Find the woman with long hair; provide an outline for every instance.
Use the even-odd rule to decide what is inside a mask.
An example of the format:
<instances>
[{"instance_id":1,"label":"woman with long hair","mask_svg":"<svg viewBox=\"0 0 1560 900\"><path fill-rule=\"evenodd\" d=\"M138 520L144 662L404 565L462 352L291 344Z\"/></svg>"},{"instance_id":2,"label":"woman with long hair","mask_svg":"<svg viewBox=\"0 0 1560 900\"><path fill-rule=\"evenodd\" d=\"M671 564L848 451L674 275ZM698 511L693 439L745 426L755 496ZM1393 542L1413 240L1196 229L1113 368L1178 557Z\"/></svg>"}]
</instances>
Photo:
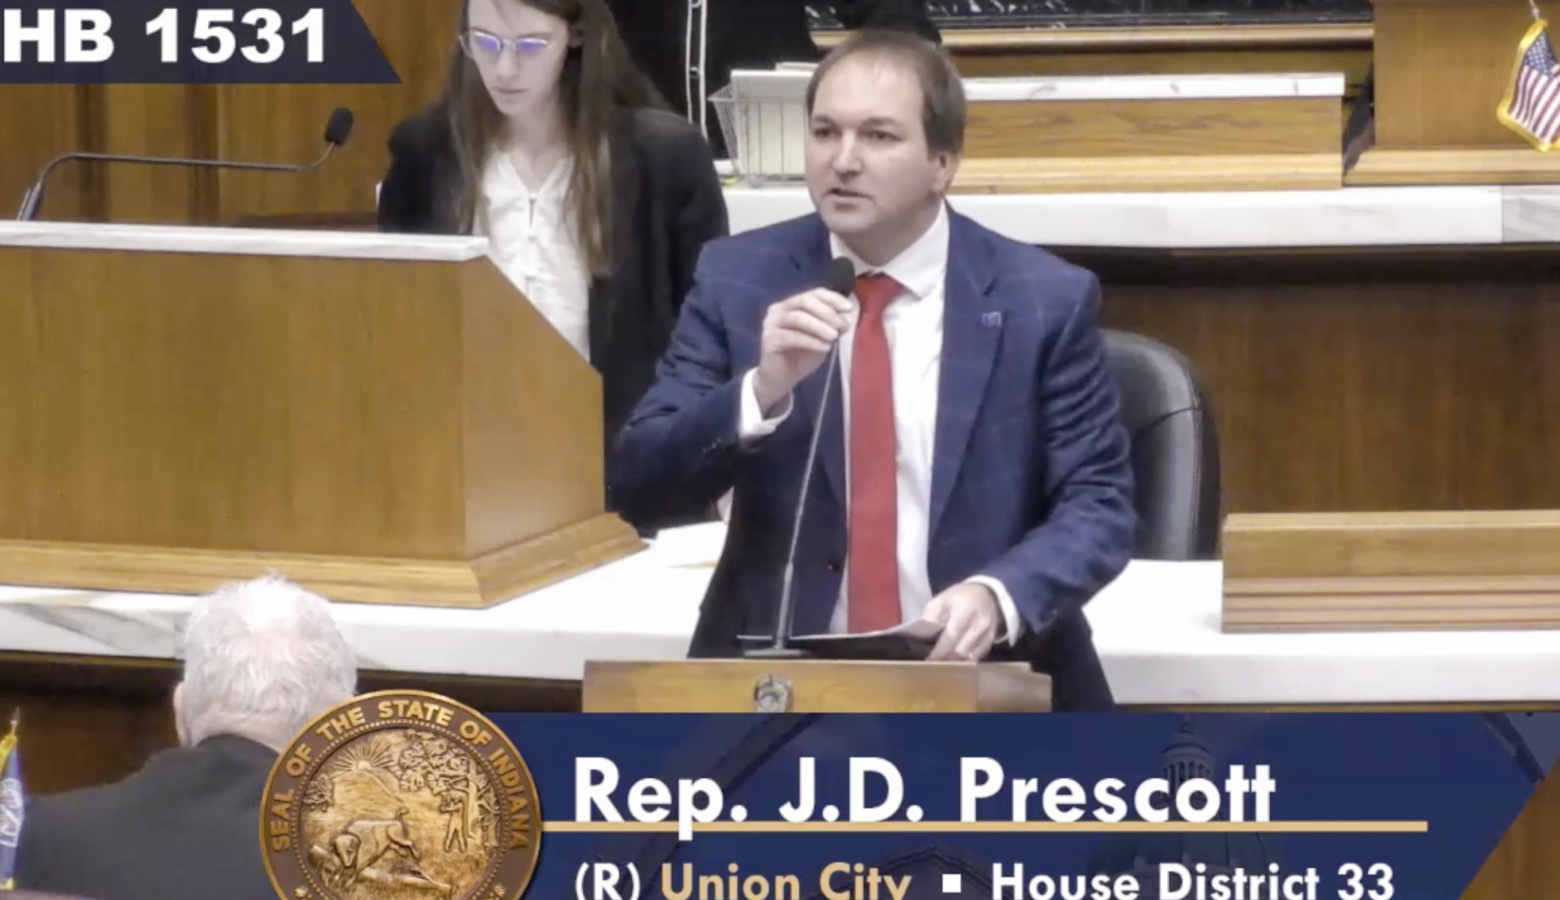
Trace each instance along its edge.
<instances>
[{"instance_id":1,"label":"woman with long hair","mask_svg":"<svg viewBox=\"0 0 1560 900\"><path fill-rule=\"evenodd\" d=\"M655 366L665 349L704 242L728 233L728 217L710 149L698 127L667 111L655 88L630 59L605 0L465 0L443 95L430 107L395 127L389 141L391 165L380 187L378 220L381 231L487 235L493 260L558 331L599 371L603 387L605 440L607 445L653 379Z\"/></svg>"}]
</instances>

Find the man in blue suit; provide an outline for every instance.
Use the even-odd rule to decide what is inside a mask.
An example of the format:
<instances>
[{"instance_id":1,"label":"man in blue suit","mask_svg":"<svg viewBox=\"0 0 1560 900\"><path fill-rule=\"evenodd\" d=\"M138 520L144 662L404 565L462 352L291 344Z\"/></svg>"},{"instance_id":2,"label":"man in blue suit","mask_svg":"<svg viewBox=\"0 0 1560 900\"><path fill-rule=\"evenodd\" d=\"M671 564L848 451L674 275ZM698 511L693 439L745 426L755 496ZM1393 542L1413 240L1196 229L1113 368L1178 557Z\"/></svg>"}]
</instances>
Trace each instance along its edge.
<instances>
[{"instance_id":1,"label":"man in blue suit","mask_svg":"<svg viewBox=\"0 0 1560 900\"><path fill-rule=\"evenodd\" d=\"M817 213L707 244L657 380L617 438L609 467L609 504L641 526L733 492L729 534L689 650L693 657L740 656L738 636L772 633L812 431L826 379L822 366L837 341L840 362L818 440L821 476L812 479L795 560L793 634L872 632L924 617L942 627L931 659L1021 659L1052 675L1054 709L1106 709L1114 705L1082 607L1128 564L1136 531L1129 449L1096 322L1101 297L1096 277L1039 249L1003 238L951 210L944 199L961 157L966 112L962 81L945 53L912 33L877 31L858 33L820 63L807 93L806 179ZM849 298L824 287L833 258L849 258L858 274Z\"/></svg>"}]
</instances>

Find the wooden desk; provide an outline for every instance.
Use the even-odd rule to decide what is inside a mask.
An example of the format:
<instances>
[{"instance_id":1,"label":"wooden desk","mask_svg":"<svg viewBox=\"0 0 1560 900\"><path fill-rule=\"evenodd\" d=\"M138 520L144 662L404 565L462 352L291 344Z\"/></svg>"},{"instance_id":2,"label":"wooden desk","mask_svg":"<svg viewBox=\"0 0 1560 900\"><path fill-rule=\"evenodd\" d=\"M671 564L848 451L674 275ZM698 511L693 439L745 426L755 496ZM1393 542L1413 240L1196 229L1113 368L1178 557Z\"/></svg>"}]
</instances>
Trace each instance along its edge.
<instances>
[{"instance_id":1,"label":"wooden desk","mask_svg":"<svg viewBox=\"0 0 1560 900\"><path fill-rule=\"evenodd\" d=\"M1221 564L1137 562L1087 607L1104 667L1118 702L1131 710L1457 709L1500 710L1560 709L1560 637L1553 632L1350 634L1224 634L1219 626ZM359 656L364 688L416 687L444 693L487 712L577 710L585 660L670 660L683 658L723 534L721 523L672 531L646 551L536 593L482 611L338 604L337 620ZM109 594L0 587L0 711L24 701L29 732L29 779L43 792L123 774L173 736L165 705L176 676L177 632L194 598L176 595Z\"/></svg>"}]
</instances>

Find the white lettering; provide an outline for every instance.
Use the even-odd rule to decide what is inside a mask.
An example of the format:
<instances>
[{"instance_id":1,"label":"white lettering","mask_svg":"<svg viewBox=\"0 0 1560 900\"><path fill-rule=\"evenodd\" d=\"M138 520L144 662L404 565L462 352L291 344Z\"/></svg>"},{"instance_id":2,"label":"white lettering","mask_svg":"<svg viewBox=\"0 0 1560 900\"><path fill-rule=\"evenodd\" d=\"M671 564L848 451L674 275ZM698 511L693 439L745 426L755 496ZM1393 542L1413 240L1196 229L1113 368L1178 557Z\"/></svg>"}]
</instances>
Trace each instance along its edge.
<instances>
[{"instance_id":1,"label":"white lettering","mask_svg":"<svg viewBox=\"0 0 1560 900\"><path fill-rule=\"evenodd\" d=\"M993 866L993 900L1137 900L1141 887L1135 876L1129 874L1061 875L1039 874L1025 881L1023 864L1016 864L1011 874L1003 875L1001 863Z\"/></svg>"},{"instance_id":2,"label":"white lettering","mask_svg":"<svg viewBox=\"0 0 1560 900\"><path fill-rule=\"evenodd\" d=\"M3 60L7 64L24 62L22 44L30 42L37 45L37 63L55 63L55 44L54 9L40 9L37 15L37 24L31 27L24 27L22 23L22 10L6 9L0 19L4 29Z\"/></svg>"},{"instance_id":3,"label":"white lettering","mask_svg":"<svg viewBox=\"0 0 1560 900\"><path fill-rule=\"evenodd\" d=\"M90 64L107 62L113 55L115 45L109 34L112 26L112 19L108 12L101 10L70 9L65 11L64 28L66 62Z\"/></svg>"},{"instance_id":4,"label":"white lettering","mask_svg":"<svg viewBox=\"0 0 1560 900\"><path fill-rule=\"evenodd\" d=\"M585 757L576 759L576 777L575 794L576 802L575 819L582 822L591 821L591 806L595 807L606 821L622 822L623 818L610 799L611 792L616 788L619 778L617 767L611 760L599 757ZM602 776L600 782L593 779L596 774Z\"/></svg>"},{"instance_id":5,"label":"white lettering","mask_svg":"<svg viewBox=\"0 0 1560 900\"><path fill-rule=\"evenodd\" d=\"M960 782L960 820L964 822L976 822L976 801L994 796L1000 789L1004 779L1003 769L996 760L985 757L966 757L961 759Z\"/></svg>"},{"instance_id":6,"label":"white lettering","mask_svg":"<svg viewBox=\"0 0 1560 900\"><path fill-rule=\"evenodd\" d=\"M903 784L901 775L895 766L887 760L876 757L855 758L850 759L850 805L849 822L876 822L888 819L897 811L903 799ZM869 807L865 802L867 774L875 774L881 777L885 785L885 797L878 805Z\"/></svg>"},{"instance_id":7,"label":"white lettering","mask_svg":"<svg viewBox=\"0 0 1560 900\"><path fill-rule=\"evenodd\" d=\"M1271 802L1277 786L1267 765L1257 765L1249 779L1245 768L1232 764L1228 778L1224 783L1204 778L1189 779L1173 788L1165 777L1153 777L1131 785L1118 778L1104 778L1091 784L1067 777L1047 780L1015 777L1011 781L1011 821L1022 822L1038 816L1049 821L1072 823L1091 815L1100 822L1122 822L1129 818L1161 824L1176 819L1201 823L1219 818L1228 807L1230 821L1271 821ZM959 761L960 821L969 822L1007 817L1007 811L982 809L980 801L998 796L1009 785L1001 763L989 757L964 757ZM1031 799L1038 794L1040 809L1029 810Z\"/></svg>"}]
</instances>

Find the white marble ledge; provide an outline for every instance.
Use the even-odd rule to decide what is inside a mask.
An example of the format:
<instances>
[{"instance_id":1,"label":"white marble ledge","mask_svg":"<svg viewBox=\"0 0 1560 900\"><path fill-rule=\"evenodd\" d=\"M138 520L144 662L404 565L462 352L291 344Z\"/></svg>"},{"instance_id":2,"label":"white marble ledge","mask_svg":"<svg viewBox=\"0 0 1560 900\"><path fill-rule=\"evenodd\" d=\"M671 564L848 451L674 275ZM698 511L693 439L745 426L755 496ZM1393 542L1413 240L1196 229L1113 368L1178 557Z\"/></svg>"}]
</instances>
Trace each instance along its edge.
<instances>
[{"instance_id":1,"label":"white marble ledge","mask_svg":"<svg viewBox=\"0 0 1560 900\"><path fill-rule=\"evenodd\" d=\"M967 99L971 102L1120 101L1145 100L1248 99L1308 97L1343 97L1346 77L1341 73L1221 73L1217 74L1152 74L1134 75L986 77L963 79ZM806 67L786 67L773 70L737 70L731 74L732 94L746 100L801 100L812 71Z\"/></svg>"},{"instance_id":2,"label":"white marble ledge","mask_svg":"<svg viewBox=\"0 0 1560 900\"><path fill-rule=\"evenodd\" d=\"M972 102L1237 99L1253 99L1307 97L1342 97L1345 92L1345 76L1341 73L1233 73L1229 74L1165 74L1004 78L969 78L964 80L967 97Z\"/></svg>"},{"instance_id":3,"label":"white marble ledge","mask_svg":"<svg viewBox=\"0 0 1560 900\"><path fill-rule=\"evenodd\" d=\"M1098 649L1118 702L1129 704L1229 704L1560 701L1560 631L1230 635L1219 631L1221 569L1219 563L1163 563L1137 561L1087 607ZM676 531L646 551L547 589L485 610L456 610L336 603L337 618L364 667L422 673L579 680L586 660L667 660L683 658L724 529L717 523ZM193 599L185 596L56 591L0 586L0 650L173 659L178 655L178 634Z\"/></svg>"},{"instance_id":4,"label":"white marble ledge","mask_svg":"<svg viewBox=\"0 0 1560 900\"><path fill-rule=\"evenodd\" d=\"M1508 243L1560 243L1560 185L1522 185L1503 188L1502 200L1503 242Z\"/></svg>"},{"instance_id":5,"label":"white marble ledge","mask_svg":"<svg viewBox=\"0 0 1560 900\"><path fill-rule=\"evenodd\" d=\"M1315 247L1397 247L1552 243L1560 241L1560 186L1472 186L1350 187L1333 190L1194 192L986 194L955 194L949 198L954 209L1011 238L1035 245L1157 249L1221 249ZM801 185L729 186L725 195L734 234L810 213L814 207Z\"/></svg>"},{"instance_id":6,"label":"white marble ledge","mask_svg":"<svg viewBox=\"0 0 1560 900\"><path fill-rule=\"evenodd\" d=\"M271 255L421 261L461 262L484 256L489 246L486 237L391 234L372 232L269 229L93 223L0 221L0 245L69 249L253 255Z\"/></svg>"}]
</instances>

